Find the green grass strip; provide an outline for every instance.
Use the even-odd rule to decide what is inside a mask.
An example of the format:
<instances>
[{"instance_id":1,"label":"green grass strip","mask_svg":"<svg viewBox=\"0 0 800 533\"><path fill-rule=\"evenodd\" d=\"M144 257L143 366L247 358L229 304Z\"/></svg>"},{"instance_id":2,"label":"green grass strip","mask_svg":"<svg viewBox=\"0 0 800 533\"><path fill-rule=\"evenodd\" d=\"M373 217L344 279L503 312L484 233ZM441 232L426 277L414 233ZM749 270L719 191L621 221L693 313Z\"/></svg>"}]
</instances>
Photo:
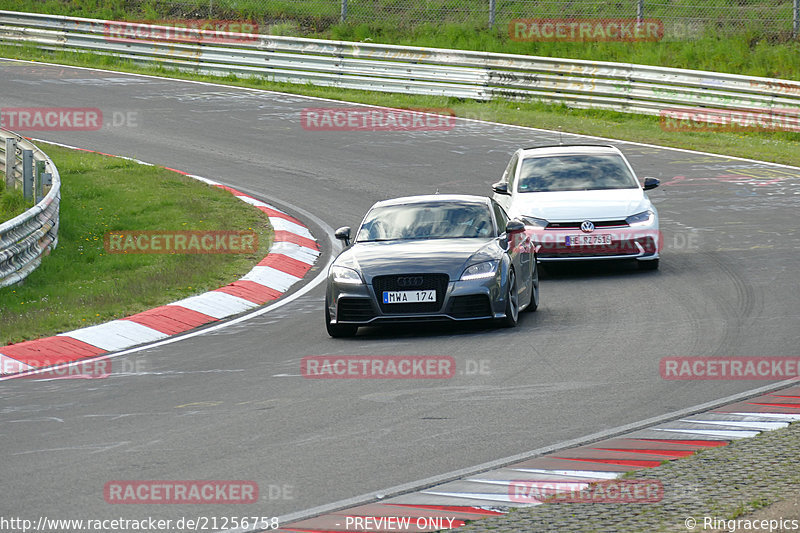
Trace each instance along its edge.
<instances>
[{"instance_id":1,"label":"green grass strip","mask_svg":"<svg viewBox=\"0 0 800 533\"><path fill-rule=\"evenodd\" d=\"M0 170L0 224L22 213L26 210L33 206L33 202L24 199L21 187L7 189L5 183L5 174Z\"/></svg>"},{"instance_id":2,"label":"green grass strip","mask_svg":"<svg viewBox=\"0 0 800 533\"><path fill-rule=\"evenodd\" d=\"M0 289L0 345L46 336L126 316L225 285L244 275L268 252L273 236L267 216L223 190L159 167L145 166L131 161L36 143L54 161L62 178L59 245L22 284ZM111 230L228 230L255 231L258 235L258 254L109 254L104 247L104 235Z\"/></svg>"}]
</instances>

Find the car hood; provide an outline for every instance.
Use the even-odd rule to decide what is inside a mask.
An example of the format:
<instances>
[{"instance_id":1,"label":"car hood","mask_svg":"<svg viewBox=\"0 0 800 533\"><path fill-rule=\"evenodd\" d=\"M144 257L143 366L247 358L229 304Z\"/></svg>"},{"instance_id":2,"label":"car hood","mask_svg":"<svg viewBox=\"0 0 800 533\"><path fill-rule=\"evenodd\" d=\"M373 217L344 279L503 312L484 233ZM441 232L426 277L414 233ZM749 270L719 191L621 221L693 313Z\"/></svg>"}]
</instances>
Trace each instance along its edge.
<instances>
[{"instance_id":1,"label":"car hood","mask_svg":"<svg viewBox=\"0 0 800 533\"><path fill-rule=\"evenodd\" d=\"M413 273L447 273L452 281L459 279L465 268L474 263L498 258L503 252L495 239L474 238L372 242L357 243L345 251L336 259L335 264L357 269L361 272L368 284L372 278L379 275Z\"/></svg>"},{"instance_id":2,"label":"car hood","mask_svg":"<svg viewBox=\"0 0 800 533\"><path fill-rule=\"evenodd\" d=\"M649 200L640 188L630 189L548 192L520 193L514 198L510 214L512 217L523 216L530 216L547 220L551 222L564 222L588 220L614 220L623 219L629 216L652 208Z\"/></svg>"}]
</instances>

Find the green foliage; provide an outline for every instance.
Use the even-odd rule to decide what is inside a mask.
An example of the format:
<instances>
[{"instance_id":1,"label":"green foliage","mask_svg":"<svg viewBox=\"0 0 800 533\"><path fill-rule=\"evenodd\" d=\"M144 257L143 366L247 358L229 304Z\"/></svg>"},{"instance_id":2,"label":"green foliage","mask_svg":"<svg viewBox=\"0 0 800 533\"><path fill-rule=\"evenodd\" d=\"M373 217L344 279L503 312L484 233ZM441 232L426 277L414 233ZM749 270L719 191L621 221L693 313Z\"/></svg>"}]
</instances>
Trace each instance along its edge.
<instances>
[{"instance_id":1,"label":"green foliage","mask_svg":"<svg viewBox=\"0 0 800 533\"><path fill-rule=\"evenodd\" d=\"M402 0L349 0L349 23L339 23L339 2L334 0L183 0L176 2L161 0L4 0L3 9L122 20L162 20L189 18L208 18L255 21L259 23L261 31L280 35L307 36L316 38L476 50L518 54L644 64L800 80L800 40L791 38L791 4L785 1L778 6L766 0L752 0L746 4L731 1L729 14L746 8L750 22L734 31L724 26L723 21L707 20L705 28L682 31L675 21L665 29L666 39L659 42L518 42L510 38L507 22L498 21L494 28L487 28L488 11L485 3L465 0L427 0L421 3ZM648 7L647 18L667 17L683 10L690 19L697 9L705 9L720 3L703 0L676 0L668 4L654 4ZM517 17L546 17L545 8L529 1L507 0L501 3L502 21ZM615 3L599 4L595 13L565 11L558 16L620 17L621 7ZM762 19L786 20L786 32L770 32L763 29Z\"/></svg>"},{"instance_id":2,"label":"green foliage","mask_svg":"<svg viewBox=\"0 0 800 533\"><path fill-rule=\"evenodd\" d=\"M4 173L0 172L0 223L4 222L13 218L33 206L33 202L25 200L20 187L7 190L5 186L5 177Z\"/></svg>"}]
</instances>

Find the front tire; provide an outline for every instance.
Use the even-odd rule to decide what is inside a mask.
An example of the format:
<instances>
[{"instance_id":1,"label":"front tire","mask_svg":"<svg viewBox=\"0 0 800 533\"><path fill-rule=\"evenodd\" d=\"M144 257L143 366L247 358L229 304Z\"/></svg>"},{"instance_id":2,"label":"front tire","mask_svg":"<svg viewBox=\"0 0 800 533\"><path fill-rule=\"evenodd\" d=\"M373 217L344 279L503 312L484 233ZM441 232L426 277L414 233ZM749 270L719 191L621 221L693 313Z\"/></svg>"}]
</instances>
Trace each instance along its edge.
<instances>
[{"instance_id":1,"label":"front tire","mask_svg":"<svg viewBox=\"0 0 800 533\"><path fill-rule=\"evenodd\" d=\"M534 312L538 309L539 301L539 268L534 259L534 270L532 276L531 289L532 291L531 300L529 304L524 311L529 312Z\"/></svg>"},{"instance_id":2,"label":"front tire","mask_svg":"<svg viewBox=\"0 0 800 533\"><path fill-rule=\"evenodd\" d=\"M358 326L353 325L331 324L331 319L329 309L329 303L326 297L325 304L325 323L327 332L331 337L338 338L352 337L357 333Z\"/></svg>"},{"instance_id":3,"label":"front tire","mask_svg":"<svg viewBox=\"0 0 800 533\"><path fill-rule=\"evenodd\" d=\"M507 287L505 317L499 320L501 326L509 328L514 327L518 324L519 310L518 294L517 290L516 277L514 270L510 268L508 276L509 276Z\"/></svg>"}]
</instances>

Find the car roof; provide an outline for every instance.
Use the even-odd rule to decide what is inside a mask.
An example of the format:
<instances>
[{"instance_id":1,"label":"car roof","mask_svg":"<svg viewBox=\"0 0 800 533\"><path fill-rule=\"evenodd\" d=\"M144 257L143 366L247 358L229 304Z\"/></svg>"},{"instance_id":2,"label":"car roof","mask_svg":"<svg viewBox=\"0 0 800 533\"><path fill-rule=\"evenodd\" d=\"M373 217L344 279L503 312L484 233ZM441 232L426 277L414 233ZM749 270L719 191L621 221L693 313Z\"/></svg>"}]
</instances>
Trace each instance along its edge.
<instances>
[{"instance_id":1,"label":"car roof","mask_svg":"<svg viewBox=\"0 0 800 533\"><path fill-rule=\"evenodd\" d=\"M550 145L536 146L520 150L522 157L532 157L557 155L594 154L614 154L621 155L619 149L612 145L588 144L562 144L560 145Z\"/></svg>"},{"instance_id":2,"label":"car roof","mask_svg":"<svg viewBox=\"0 0 800 533\"><path fill-rule=\"evenodd\" d=\"M431 195L423 195L403 197L380 201L374 204L372 208L397 205L405 205L419 203L433 202L472 203L478 203L488 205L490 201L489 197L473 195L445 194L435 194Z\"/></svg>"}]
</instances>

